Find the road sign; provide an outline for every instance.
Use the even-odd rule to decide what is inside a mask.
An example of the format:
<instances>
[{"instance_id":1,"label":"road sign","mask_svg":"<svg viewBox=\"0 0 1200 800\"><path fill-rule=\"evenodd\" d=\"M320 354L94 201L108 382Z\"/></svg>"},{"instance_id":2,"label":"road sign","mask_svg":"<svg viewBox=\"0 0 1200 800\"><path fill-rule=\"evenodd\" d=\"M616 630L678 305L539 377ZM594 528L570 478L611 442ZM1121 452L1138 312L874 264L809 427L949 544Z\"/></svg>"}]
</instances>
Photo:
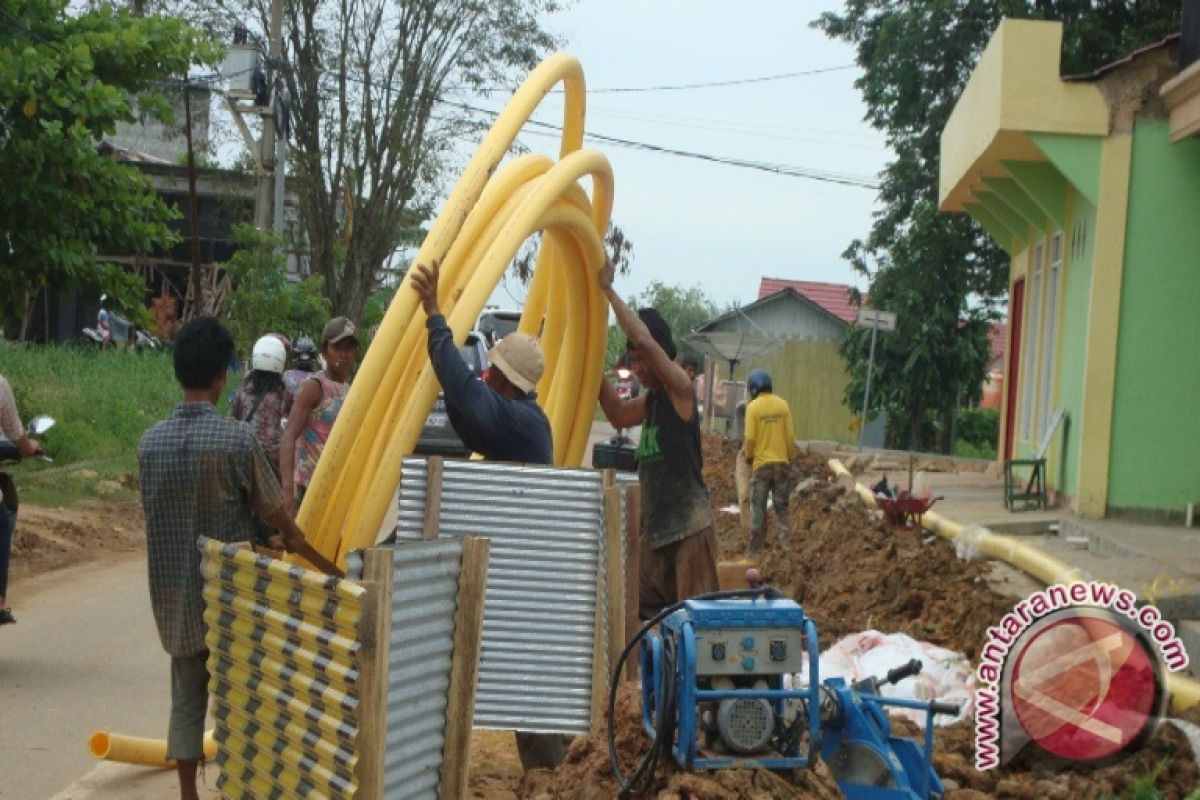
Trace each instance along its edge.
<instances>
[{"instance_id":1,"label":"road sign","mask_svg":"<svg viewBox=\"0 0 1200 800\"><path fill-rule=\"evenodd\" d=\"M896 326L896 322L897 318L895 313L869 308L863 308L859 310L856 322L856 327L873 328L885 331L893 331Z\"/></svg>"}]
</instances>

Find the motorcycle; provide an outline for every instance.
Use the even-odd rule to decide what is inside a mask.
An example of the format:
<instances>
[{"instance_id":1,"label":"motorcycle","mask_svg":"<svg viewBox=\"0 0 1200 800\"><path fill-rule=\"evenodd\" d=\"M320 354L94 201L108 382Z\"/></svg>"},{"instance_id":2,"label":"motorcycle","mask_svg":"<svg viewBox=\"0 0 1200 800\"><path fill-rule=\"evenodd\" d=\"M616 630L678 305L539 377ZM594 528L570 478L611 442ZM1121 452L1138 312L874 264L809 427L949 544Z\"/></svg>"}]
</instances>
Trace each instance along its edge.
<instances>
[{"instance_id":1,"label":"motorcycle","mask_svg":"<svg viewBox=\"0 0 1200 800\"><path fill-rule=\"evenodd\" d=\"M26 429L26 434L31 437L40 437L56 425L56 419L46 415L38 415L29 420ZM22 461L23 457L17 444L0 436L0 463L8 462L13 463ZM33 457L48 462L53 462L53 458L43 452Z\"/></svg>"}]
</instances>

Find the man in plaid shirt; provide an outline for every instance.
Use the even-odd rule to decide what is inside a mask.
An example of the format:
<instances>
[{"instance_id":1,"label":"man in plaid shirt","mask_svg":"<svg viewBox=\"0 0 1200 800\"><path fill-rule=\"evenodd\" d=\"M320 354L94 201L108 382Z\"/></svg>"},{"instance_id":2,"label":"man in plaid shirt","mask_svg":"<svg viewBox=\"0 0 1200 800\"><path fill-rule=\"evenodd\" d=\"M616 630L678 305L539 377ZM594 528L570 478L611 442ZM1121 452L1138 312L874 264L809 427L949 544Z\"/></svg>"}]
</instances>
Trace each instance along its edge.
<instances>
[{"instance_id":1,"label":"man in plaid shirt","mask_svg":"<svg viewBox=\"0 0 1200 800\"><path fill-rule=\"evenodd\" d=\"M169 418L151 427L142 437L138 454L142 502L145 515L151 603L163 647L171 658L172 706L166 757L176 760L182 800L197 800L196 769L203 755L202 740L208 700L208 678L198 537L202 535L224 542L254 541L256 516L281 532L284 549L298 553L329 574L341 574L309 545L285 507L281 488L250 426L223 416L216 411L235 346L230 333L213 318L199 318L185 325L174 339L174 370L185 397Z\"/></svg>"}]
</instances>

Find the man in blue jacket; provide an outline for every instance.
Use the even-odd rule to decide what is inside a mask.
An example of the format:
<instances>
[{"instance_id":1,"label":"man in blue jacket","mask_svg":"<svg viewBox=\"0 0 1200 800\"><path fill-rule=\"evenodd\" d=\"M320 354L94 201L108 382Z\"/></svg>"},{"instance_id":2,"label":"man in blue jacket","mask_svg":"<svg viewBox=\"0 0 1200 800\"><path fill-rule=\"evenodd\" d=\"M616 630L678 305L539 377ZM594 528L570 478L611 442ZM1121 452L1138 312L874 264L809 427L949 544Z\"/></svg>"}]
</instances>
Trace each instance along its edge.
<instances>
[{"instance_id":1,"label":"man in blue jacket","mask_svg":"<svg viewBox=\"0 0 1200 800\"><path fill-rule=\"evenodd\" d=\"M412 280L427 315L429 357L442 387L450 423L466 447L489 460L549 465L554 461L550 423L537 403L535 390L544 370L543 356L536 338L516 332L503 338L486 354L491 365L482 379L474 374L453 342L453 334L439 308L437 296L439 265L434 261L432 269L417 265Z\"/></svg>"},{"instance_id":2,"label":"man in blue jacket","mask_svg":"<svg viewBox=\"0 0 1200 800\"><path fill-rule=\"evenodd\" d=\"M544 357L536 338L519 332L503 337L487 354L490 366L482 379L474 374L453 342L453 334L440 310L437 295L440 270L438 262L433 262L431 269L417 264L411 280L427 315L429 357L442 387L449 421L465 446L488 460L547 465L553 464L552 432L548 418L536 402L535 388L544 371ZM517 732L517 745L522 764L527 769L556 767L565 757L565 742L561 735Z\"/></svg>"}]
</instances>

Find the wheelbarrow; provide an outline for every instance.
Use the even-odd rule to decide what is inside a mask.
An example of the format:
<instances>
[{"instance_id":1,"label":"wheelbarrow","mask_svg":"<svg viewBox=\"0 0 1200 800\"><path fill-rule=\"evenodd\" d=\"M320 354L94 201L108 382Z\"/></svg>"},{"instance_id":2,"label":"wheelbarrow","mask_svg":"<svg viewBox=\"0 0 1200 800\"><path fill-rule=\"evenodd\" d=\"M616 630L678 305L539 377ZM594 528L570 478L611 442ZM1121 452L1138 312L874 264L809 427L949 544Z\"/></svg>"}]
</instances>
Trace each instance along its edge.
<instances>
[{"instance_id":1,"label":"wheelbarrow","mask_svg":"<svg viewBox=\"0 0 1200 800\"><path fill-rule=\"evenodd\" d=\"M878 507L883 511L886 524L894 530L919 530L921 526L920 517L931 508L938 501L945 498L941 496L921 498L912 495L906 490L900 490L894 498L877 492L875 498Z\"/></svg>"}]
</instances>

